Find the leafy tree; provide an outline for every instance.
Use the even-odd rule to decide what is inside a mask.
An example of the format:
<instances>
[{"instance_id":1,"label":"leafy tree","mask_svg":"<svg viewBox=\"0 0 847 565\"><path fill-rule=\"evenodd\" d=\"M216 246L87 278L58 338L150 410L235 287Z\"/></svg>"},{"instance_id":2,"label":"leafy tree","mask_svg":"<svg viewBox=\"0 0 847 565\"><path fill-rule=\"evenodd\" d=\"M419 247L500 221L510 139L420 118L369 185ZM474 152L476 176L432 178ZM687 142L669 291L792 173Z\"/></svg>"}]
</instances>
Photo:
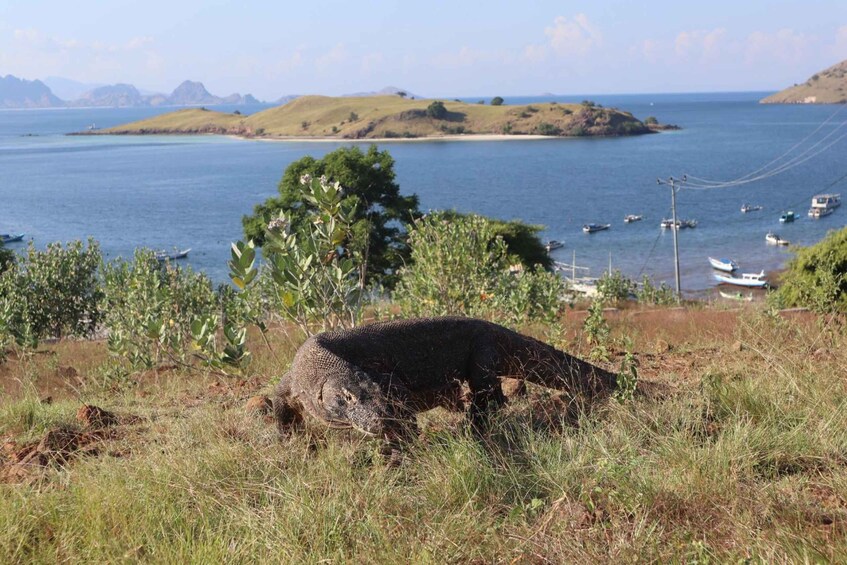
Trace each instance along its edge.
<instances>
[{"instance_id":1,"label":"leafy tree","mask_svg":"<svg viewBox=\"0 0 847 565\"><path fill-rule=\"evenodd\" d=\"M436 119L443 119L447 117L447 112L446 108L442 102L437 100L431 103L427 108L426 112L429 117Z\"/></svg>"},{"instance_id":2,"label":"leafy tree","mask_svg":"<svg viewBox=\"0 0 847 565\"><path fill-rule=\"evenodd\" d=\"M399 97L403 98L407 97L408 94L404 91L399 91L396 93Z\"/></svg>"},{"instance_id":3,"label":"leafy tree","mask_svg":"<svg viewBox=\"0 0 847 565\"><path fill-rule=\"evenodd\" d=\"M645 124L652 125L656 125L659 123L658 122L657 118L653 116L648 116L644 121Z\"/></svg>"},{"instance_id":4,"label":"leafy tree","mask_svg":"<svg viewBox=\"0 0 847 565\"><path fill-rule=\"evenodd\" d=\"M794 258L790 261L774 299L782 306L803 306L819 312L847 312L847 228L829 233L825 239L815 245L798 250Z\"/></svg>"},{"instance_id":5,"label":"leafy tree","mask_svg":"<svg viewBox=\"0 0 847 565\"><path fill-rule=\"evenodd\" d=\"M307 225L318 211L314 203L305 198L300 179L307 175L317 179L324 176L331 181L341 183L343 207L354 207L349 239L345 243L353 253L360 253L364 258L365 281L393 286L395 271L408 259L409 253L403 225L419 216L417 195L401 196L395 180L394 161L388 151L381 151L373 144L364 154L359 147L341 148L319 159L307 156L288 166L278 187L279 196L270 198L254 208L254 214L242 219L246 239L261 245L265 242L265 232L269 222L283 212L290 216L292 230L308 234Z\"/></svg>"},{"instance_id":6,"label":"leafy tree","mask_svg":"<svg viewBox=\"0 0 847 565\"><path fill-rule=\"evenodd\" d=\"M493 106L499 106L503 104L504 103L504 99L500 96L496 96L491 100L490 104Z\"/></svg>"}]
</instances>

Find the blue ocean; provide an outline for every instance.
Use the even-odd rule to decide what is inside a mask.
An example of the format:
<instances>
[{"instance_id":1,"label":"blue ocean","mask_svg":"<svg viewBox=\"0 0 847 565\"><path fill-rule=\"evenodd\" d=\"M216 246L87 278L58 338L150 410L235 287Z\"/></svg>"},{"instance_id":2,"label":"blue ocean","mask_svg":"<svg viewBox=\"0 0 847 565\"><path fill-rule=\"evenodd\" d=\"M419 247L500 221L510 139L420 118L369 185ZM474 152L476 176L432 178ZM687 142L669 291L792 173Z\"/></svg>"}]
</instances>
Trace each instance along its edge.
<instances>
[{"instance_id":1,"label":"blue ocean","mask_svg":"<svg viewBox=\"0 0 847 565\"><path fill-rule=\"evenodd\" d=\"M656 184L657 178L688 176L713 180L734 180L762 168L761 180L731 187L704 189L684 186L677 195L678 216L698 220L697 228L679 231L683 290L696 293L714 286L706 256L732 257L748 272L779 269L790 256L790 251L765 244L765 234L772 230L794 244L809 245L847 223L847 206L818 221L805 217L812 196L820 191L846 192L847 180L832 184L847 172L847 141L840 138L847 115L836 106L760 105L757 101L768 93L713 93L600 96L505 97L507 103L577 102L587 99L680 126L681 130L637 137L486 141L403 141L379 143L393 155L401 192L419 194L422 209L452 209L544 225L543 238L564 241L564 247L553 252L557 260L586 266L597 277L610 266L636 278L646 273L657 280L673 281L672 233L660 229L659 222L670 215L670 188ZM107 257L129 257L138 245L157 249L192 248L187 264L224 283L230 242L241 238L241 217L274 193L286 165L306 155L318 157L341 146L342 142L270 142L211 136L66 136L89 126L111 127L172 109L65 109L53 110L0 111L0 232L22 232L40 248L51 242L95 237ZM612 224L609 230L587 235L580 228L587 222ZM793 224L779 224L779 215L790 208L800 216ZM743 203L762 205L761 212L740 213ZM624 225L626 214L641 214L644 221ZM779 175L763 175L784 164ZM237 108L245 114L263 107Z\"/></svg>"}]
</instances>

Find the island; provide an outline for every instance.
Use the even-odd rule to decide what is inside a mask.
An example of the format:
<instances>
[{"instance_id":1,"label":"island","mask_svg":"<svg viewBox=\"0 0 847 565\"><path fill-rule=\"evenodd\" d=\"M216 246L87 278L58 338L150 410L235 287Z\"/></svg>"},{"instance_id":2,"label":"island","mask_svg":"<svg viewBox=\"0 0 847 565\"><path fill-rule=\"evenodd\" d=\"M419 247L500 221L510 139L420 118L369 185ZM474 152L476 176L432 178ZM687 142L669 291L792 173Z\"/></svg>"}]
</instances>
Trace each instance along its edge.
<instances>
[{"instance_id":1,"label":"island","mask_svg":"<svg viewBox=\"0 0 847 565\"><path fill-rule=\"evenodd\" d=\"M796 84L759 101L764 104L847 104L847 59L815 74L802 84Z\"/></svg>"},{"instance_id":2,"label":"island","mask_svg":"<svg viewBox=\"0 0 847 565\"><path fill-rule=\"evenodd\" d=\"M346 97L312 96L300 97L288 103L247 116L198 108L184 109L116 127L79 133L83 135L206 134L217 134L266 139L402 139L477 136L614 136L646 134L664 129L660 124L646 124L627 112L602 106L590 101L570 104L550 102L522 105L492 105L446 100L414 99L401 95Z\"/></svg>"}]
</instances>

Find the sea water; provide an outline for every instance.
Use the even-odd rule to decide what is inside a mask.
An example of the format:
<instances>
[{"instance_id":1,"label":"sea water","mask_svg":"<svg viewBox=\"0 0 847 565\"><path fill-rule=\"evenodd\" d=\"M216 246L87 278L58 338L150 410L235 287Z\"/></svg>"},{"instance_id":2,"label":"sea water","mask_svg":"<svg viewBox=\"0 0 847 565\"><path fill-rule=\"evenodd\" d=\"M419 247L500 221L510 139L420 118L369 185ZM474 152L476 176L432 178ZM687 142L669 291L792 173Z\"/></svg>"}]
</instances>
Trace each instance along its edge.
<instances>
[{"instance_id":1,"label":"sea water","mask_svg":"<svg viewBox=\"0 0 847 565\"><path fill-rule=\"evenodd\" d=\"M783 155L796 156L847 120L837 106L757 104L766 93L715 93L505 98L507 104L591 101L628 110L641 119L652 116L683 129L635 137L488 141L399 141L378 143L393 155L400 192L419 194L422 210L449 209L544 225L541 238L562 240L566 246L553 252L555 260L587 266L595 277L611 266L632 277L648 276L673 283L672 232L658 228L660 220L670 216L670 187L656 184L656 179L687 174L710 179L735 179ZM215 136L66 136L89 126L108 127L172 110L168 108L0 111L0 232L25 232L39 249L50 242L95 238L108 258L131 256L136 247L192 249L187 264L224 283L230 242L242 237L241 218L257 204L274 195L286 165L306 155L318 157L350 142L271 142ZM808 245L820 240L828 230L845 226L847 206L820 220L806 218L811 196L847 172L847 139L778 175L741 186L708 190L681 189L677 195L678 216L697 220L697 227L678 232L683 289L695 292L713 286L707 255L734 258L746 273L780 268L791 252L765 244L765 234L771 230L795 244ZM583 223L611 223L611 229L588 235L580 231ZM780 212L792 208L799 216L794 224L780 225ZM741 214L742 203L763 204L764 210ZM643 214L643 221L624 225L626 214ZM804 156L815 154L829 142L823 142ZM242 114L262 107L241 107ZM832 142L847 126L828 139Z\"/></svg>"}]
</instances>

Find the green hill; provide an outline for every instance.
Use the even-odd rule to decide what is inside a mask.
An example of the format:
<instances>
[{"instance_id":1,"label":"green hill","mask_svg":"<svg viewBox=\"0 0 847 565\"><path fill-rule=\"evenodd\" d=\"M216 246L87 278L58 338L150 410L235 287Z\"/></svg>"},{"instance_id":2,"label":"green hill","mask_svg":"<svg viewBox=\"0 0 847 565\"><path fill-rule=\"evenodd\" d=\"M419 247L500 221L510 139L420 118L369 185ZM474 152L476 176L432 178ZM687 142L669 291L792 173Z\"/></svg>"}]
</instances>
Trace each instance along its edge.
<instances>
[{"instance_id":1,"label":"green hill","mask_svg":"<svg viewBox=\"0 0 847 565\"><path fill-rule=\"evenodd\" d=\"M847 59L831 67L812 76L804 83L795 85L765 98L759 102L763 103L805 103L828 104L847 104Z\"/></svg>"},{"instance_id":2,"label":"green hill","mask_svg":"<svg viewBox=\"0 0 847 565\"><path fill-rule=\"evenodd\" d=\"M427 111L433 100L403 98L398 96L343 97L304 96L286 104L247 116L210 111L203 108L182 110L95 132L99 134L195 134L204 133L238 135L247 137L282 138L303 137L352 139L436 137L448 135L493 134L570 136L610 136L649 133L653 130L627 112L598 106L592 103L572 104L549 103L515 106L494 106L443 100L443 112Z\"/></svg>"}]
</instances>

